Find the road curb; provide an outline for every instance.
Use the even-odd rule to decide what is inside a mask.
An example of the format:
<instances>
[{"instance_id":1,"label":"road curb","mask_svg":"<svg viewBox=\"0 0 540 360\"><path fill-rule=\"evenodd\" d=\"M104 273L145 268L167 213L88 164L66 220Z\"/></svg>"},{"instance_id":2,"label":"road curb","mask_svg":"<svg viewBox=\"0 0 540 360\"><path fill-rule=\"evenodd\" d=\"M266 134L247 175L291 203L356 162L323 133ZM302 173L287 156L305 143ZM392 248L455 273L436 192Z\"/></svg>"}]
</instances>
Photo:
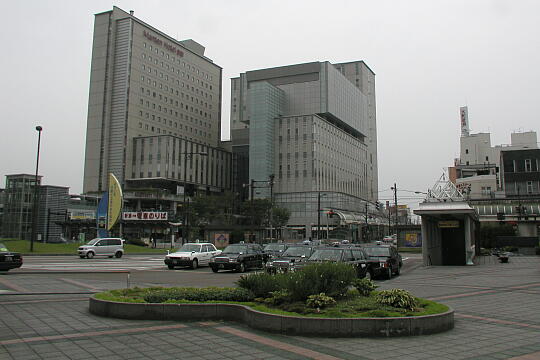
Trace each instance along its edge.
<instances>
[{"instance_id":1,"label":"road curb","mask_svg":"<svg viewBox=\"0 0 540 360\"><path fill-rule=\"evenodd\" d=\"M143 320L225 320L242 322L255 329L281 334L292 335L335 337L387 337L412 336L433 334L451 330L454 326L454 310L450 308L447 312L439 314L414 317L384 318L314 318L286 316L261 312L244 305L234 304L170 304L128 303L116 302L98 299L92 296L89 301L89 311L94 315L124 319Z\"/></svg>"}]
</instances>

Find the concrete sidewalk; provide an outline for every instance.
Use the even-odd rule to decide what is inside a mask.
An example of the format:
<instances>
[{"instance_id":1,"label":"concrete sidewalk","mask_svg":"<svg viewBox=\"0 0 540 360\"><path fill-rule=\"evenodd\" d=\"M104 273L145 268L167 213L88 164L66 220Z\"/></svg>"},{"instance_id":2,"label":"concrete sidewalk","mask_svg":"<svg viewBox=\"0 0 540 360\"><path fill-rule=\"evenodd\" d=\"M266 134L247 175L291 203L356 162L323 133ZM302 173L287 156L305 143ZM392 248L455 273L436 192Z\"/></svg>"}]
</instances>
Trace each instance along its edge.
<instances>
[{"instance_id":1,"label":"concrete sidewalk","mask_svg":"<svg viewBox=\"0 0 540 360\"><path fill-rule=\"evenodd\" d=\"M466 359L540 359L540 257L512 257L509 263L487 262L481 265L466 267L419 267L391 280L377 282L381 289L398 288L407 289L417 296L428 298L447 304L455 309L455 328L449 332L426 336L380 339L376 338L315 338L277 335L256 331L234 322L204 322L132 321L97 317L89 314L87 296L79 295L35 296L0 295L0 359L184 359L188 358L207 359ZM29 291L42 288L50 280L30 277L0 276L0 288L15 286ZM66 283L66 288L73 289L77 283Z\"/></svg>"}]
</instances>

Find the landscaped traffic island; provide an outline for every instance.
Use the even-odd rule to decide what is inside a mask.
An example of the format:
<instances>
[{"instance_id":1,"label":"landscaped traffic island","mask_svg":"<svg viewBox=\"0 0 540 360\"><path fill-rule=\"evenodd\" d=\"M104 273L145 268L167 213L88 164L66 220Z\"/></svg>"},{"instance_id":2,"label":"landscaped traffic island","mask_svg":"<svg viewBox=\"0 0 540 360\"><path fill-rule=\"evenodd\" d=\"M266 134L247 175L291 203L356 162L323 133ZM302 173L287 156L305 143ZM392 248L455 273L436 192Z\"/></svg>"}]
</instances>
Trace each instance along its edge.
<instances>
[{"instance_id":1,"label":"landscaped traffic island","mask_svg":"<svg viewBox=\"0 0 540 360\"><path fill-rule=\"evenodd\" d=\"M346 264L316 264L294 273L271 275L264 273L258 273L242 276L237 283L237 288L138 288L115 290L97 294L90 299L90 312L96 315L128 319L181 320L229 320L242 322L256 329L286 334L320 336L370 336L381 337L432 334L452 329L454 324L453 310L442 304L414 297L404 290L398 289L375 291L376 286L371 280L354 278L355 272Z\"/></svg>"}]
</instances>

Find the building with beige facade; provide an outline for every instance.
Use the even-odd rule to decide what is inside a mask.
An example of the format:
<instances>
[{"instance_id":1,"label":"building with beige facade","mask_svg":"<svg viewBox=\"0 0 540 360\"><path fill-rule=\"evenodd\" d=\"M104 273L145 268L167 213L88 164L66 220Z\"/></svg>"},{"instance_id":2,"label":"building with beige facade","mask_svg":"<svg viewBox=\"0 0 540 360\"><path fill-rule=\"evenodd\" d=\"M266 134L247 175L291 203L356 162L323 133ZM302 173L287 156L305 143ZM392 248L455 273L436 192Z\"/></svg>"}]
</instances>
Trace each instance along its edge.
<instances>
[{"instance_id":1,"label":"building with beige facade","mask_svg":"<svg viewBox=\"0 0 540 360\"><path fill-rule=\"evenodd\" d=\"M205 48L193 40L178 41L115 6L113 10L95 15L87 128L83 192L88 193L105 191L107 187L107 173L114 173L124 188L152 180L168 184L173 189L177 184L182 192L184 179L195 186L220 190L229 187L230 154L220 147L222 69L204 54ZM192 153L205 153L209 156L183 156Z\"/></svg>"},{"instance_id":2,"label":"building with beige facade","mask_svg":"<svg viewBox=\"0 0 540 360\"><path fill-rule=\"evenodd\" d=\"M221 130L222 68L205 55L205 47L191 39L179 41L135 17L133 13L114 7L111 11L95 14L86 140L83 193L100 196L108 187L108 174L113 172L124 190L124 211L168 212L168 219L181 223L183 204L195 193L221 193L231 189L232 154L222 146L220 135ZM162 237L168 230L168 220L137 227L136 233L128 235L139 238ZM129 232L131 219L124 220L124 233Z\"/></svg>"}]
</instances>

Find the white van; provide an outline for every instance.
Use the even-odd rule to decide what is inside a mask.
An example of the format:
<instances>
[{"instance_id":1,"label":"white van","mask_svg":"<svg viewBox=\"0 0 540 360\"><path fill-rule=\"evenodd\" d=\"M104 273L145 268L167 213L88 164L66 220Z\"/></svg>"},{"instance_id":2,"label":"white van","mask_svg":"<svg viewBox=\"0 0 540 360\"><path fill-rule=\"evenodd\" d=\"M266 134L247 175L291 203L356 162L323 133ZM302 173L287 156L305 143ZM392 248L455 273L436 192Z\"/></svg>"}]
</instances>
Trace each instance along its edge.
<instances>
[{"instance_id":1,"label":"white van","mask_svg":"<svg viewBox=\"0 0 540 360\"><path fill-rule=\"evenodd\" d=\"M78 255L82 258L92 258L95 256L107 256L111 259L114 255L117 259L123 256L124 250L123 246L124 240L120 238L95 238L86 244L78 248Z\"/></svg>"}]
</instances>

